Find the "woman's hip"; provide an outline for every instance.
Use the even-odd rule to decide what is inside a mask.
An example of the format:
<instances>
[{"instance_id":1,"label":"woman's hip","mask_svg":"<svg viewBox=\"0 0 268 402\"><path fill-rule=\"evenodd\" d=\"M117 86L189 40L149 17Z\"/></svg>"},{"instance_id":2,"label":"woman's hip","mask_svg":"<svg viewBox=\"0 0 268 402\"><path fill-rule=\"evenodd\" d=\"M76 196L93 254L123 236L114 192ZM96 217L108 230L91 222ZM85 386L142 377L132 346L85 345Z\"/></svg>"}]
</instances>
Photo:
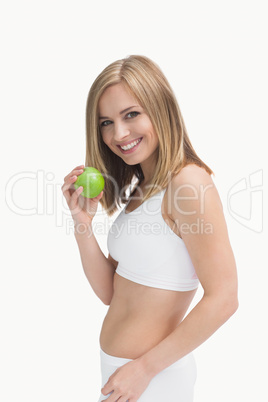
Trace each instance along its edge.
<instances>
[{"instance_id":1,"label":"woman's hip","mask_svg":"<svg viewBox=\"0 0 268 402\"><path fill-rule=\"evenodd\" d=\"M194 357L192 353L190 353L163 370L154 377L153 378L145 391L139 399L139 402L193 402L194 386L196 379L196 365ZM116 370L118 368L131 361L131 359L120 358L106 354L104 351L100 350L101 369L102 379L102 387L105 385L109 378ZM101 394L99 402L106 400L109 397Z\"/></svg>"}]
</instances>

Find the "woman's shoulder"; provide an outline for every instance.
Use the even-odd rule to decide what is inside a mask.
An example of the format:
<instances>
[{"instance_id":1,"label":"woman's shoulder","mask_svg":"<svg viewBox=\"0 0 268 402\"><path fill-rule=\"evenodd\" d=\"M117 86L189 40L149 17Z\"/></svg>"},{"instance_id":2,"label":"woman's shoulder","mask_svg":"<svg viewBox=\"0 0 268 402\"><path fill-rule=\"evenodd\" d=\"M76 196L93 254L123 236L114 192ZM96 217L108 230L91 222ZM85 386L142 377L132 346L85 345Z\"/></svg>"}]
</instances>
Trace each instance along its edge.
<instances>
[{"instance_id":1,"label":"woman's shoulder","mask_svg":"<svg viewBox=\"0 0 268 402\"><path fill-rule=\"evenodd\" d=\"M179 217L173 211L184 211L186 215L192 214L192 211L200 210L205 200L211 199L213 204L215 202L221 204L220 197L210 174L203 168L194 164L189 164L181 169L180 172L173 177L169 185L168 198L169 198L168 203L171 207L173 220L174 219Z\"/></svg>"},{"instance_id":2,"label":"woman's shoulder","mask_svg":"<svg viewBox=\"0 0 268 402\"><path fill-rule=\"evenodd\" d=\"M187 183L190 187L191 185L195 186L199 184L208 184L210 183L214 185L214 183L210 174L202 167L196 164L192 163L183 167L172 179L170 184L172 189L177 190L178 186L182 186L187 187Z\"/></svg>"}]
</instances>

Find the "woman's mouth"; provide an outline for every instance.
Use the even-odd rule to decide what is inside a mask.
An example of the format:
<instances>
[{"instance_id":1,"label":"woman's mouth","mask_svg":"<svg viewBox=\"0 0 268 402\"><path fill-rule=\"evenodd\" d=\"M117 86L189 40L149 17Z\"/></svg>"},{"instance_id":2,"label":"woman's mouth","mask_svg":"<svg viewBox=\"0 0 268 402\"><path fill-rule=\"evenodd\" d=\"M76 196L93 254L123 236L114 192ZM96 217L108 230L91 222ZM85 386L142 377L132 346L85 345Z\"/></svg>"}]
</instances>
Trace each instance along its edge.
<instances>
[{"instance_id":1,"label":"woman's mouth","mask_svg":"<svg viewBox=\"0 0 268 402\"><path fill-rule=\"evenodd\" d=\"M142 137L138 139L125 146L119 146L118 144L118 147L121 151L122 153L126 154L134 152L138 147L143 138L144 137Z\"/></svg>"}]
</instances>

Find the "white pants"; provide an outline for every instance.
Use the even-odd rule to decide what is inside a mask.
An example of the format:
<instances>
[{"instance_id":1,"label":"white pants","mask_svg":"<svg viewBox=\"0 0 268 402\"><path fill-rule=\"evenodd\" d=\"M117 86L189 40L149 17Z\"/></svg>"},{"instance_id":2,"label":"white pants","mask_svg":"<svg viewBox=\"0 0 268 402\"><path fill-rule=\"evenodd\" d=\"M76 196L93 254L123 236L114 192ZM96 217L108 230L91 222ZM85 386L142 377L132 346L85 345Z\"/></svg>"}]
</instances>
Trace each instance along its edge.
<instances>
[{"instance_id":1,"label":"white pants","mask_svg":"<svg viewBox=\"0 0 268 402\"><path fill-rule=\"evenodd\" d=\"M196 379L196 366L194 357L192 353L190 353L153 377L147 388L138 400L140 402L193 402L194 390L194 386ZM131 359L120 358L108 355L101 350L100 353L101 362L102 382L101 388L105 385L109 378L114 372L118 368L131 361ZM101 394L98 402L106 400L111 394L105 396Z\"/></svg>"}]
</instances>

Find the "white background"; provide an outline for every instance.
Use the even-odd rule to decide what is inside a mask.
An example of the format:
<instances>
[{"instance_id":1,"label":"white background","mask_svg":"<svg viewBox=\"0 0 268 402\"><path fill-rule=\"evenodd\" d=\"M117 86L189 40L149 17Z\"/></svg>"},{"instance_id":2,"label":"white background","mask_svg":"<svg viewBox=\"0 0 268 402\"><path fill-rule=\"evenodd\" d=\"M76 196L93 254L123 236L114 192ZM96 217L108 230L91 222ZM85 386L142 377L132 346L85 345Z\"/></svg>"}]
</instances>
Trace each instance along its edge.
<instances>
[{"instance_id":1,"label":"white background","mask_svg":"<svg viewBox=\"0 0 268 402\"><path fill-rule=\"evenodd\" d=\"M0 399L4 402L75 402L97 401L100 389L99 350L98 337L107 309L93 293L83 273L78 250L71 228L71 220L60 190L65 175L77 165L85 162L85 108L88 91L94 79L108 64L131 54L147 55L158 64L167 77L178 99L190 138L198 154L215 172L214 180L221 197L239 274L239 293L240 307L236 314L206 342L195 351L198 368L195 402L267 401L267 272L267 199L267 95L268 91L267 26L266 1L207 1L87 1L77 0L15 1L1 2L0 18L1 58L1 168L2 186L1 207L1 265L0 294L1 316ZM94 221L102 223L103 231L96 236L103 251L107 256L106 237L110 222L100 209ZM197 303L202 294L201 288L191 307Z\"/></svg>"}]
</instances>

